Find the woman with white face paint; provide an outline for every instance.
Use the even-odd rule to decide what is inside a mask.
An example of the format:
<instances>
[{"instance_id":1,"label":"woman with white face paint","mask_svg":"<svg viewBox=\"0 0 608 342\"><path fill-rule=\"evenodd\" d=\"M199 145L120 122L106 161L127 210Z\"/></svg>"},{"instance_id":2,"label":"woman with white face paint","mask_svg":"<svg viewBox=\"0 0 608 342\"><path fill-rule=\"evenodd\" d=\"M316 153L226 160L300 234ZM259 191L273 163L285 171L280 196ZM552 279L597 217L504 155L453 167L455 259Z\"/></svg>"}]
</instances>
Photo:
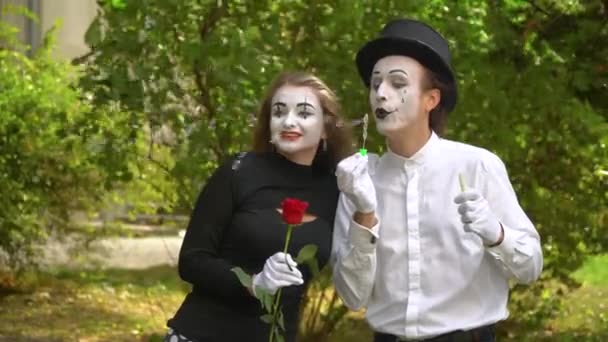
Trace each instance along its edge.
<instances>
[{"instance_id":1,"label":"woman with white face paint","mask_svg":"<svg viewBox=\"0 0 608 342\"><path fill-rule=\"evenodd\" d=\"M495 341L494 324L508 317L507 304L509 282L530 283L539 277L542 267L542 256L539 235L519 204L502 161L494 154L481 148L441 138L445 119L456 103L456 81L450 65L450 54L446 40L430 26L414 20L400 19L386 24L379 37L367 43L357 54L357 67L364 83L369 89L369 99L378 131L386 137L388 152L381 156L355 154L339 163L336 174L341 195L336 215L332 253L333 274L336 288L346 305L352 309L367 308L366 318L375 333L374 342L419 341Z\"/></svg>"},{"instance_id":2,"label":"woman with white face paint","mask_svg":"<svg viewBox=\"0 0 608 342\"><path fill-rule=\"evenodd\" d=\"M182 278L194 286L175 315L168 323L170 330L164 341L230 342L235 341L267 341L270 326L259 319L264 313L258 300L253 296L257 288L273 294L282 287L281 307L284 315L285 341L294 341L296 335L300 302L312 273L306 266L295 264L293 256L304 246L312 243L318 247L316 258L321 268L329 259L334 218L339 193L334 172L337 163L352 152L349 131L345 125L340 125L339 108L335 95L318 77L305 73L298 72L281 74L271 86L261 106L257 121L252 152L242 153L220 166L207 183L198 199L185 235L179 258L179 273ZM287 254L282 253L286 230L279 211L282 200L288 197L295 198L309 203L305 222L294 229ZM236 266L253 275L253 288L245 289L231 269Z\"/></svg>"}]
</instances>

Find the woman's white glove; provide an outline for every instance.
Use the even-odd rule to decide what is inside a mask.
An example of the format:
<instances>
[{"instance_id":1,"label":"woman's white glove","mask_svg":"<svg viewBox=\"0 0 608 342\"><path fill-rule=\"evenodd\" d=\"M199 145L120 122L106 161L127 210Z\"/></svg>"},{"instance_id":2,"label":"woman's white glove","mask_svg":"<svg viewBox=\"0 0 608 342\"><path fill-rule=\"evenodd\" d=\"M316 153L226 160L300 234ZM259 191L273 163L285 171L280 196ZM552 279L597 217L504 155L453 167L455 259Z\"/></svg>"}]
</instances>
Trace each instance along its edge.
<instances>
[{"instance_id":1,"label":"woman's white glove","mask_svg":"<svg viewBox=\"0 0 608 342\"><path fill-rule=\"evenodd\" d=\"M282 252L277 252L266 260L263 270L259 273L254 275L253 280L253 291L255 295L256 288L260 288L269 293L274 295L277 291L280 288L293 285L301 285L304 281L301 273L297 268L297 264L293 259L290 254L286 254Z\"/></svg>"}]
</instances>

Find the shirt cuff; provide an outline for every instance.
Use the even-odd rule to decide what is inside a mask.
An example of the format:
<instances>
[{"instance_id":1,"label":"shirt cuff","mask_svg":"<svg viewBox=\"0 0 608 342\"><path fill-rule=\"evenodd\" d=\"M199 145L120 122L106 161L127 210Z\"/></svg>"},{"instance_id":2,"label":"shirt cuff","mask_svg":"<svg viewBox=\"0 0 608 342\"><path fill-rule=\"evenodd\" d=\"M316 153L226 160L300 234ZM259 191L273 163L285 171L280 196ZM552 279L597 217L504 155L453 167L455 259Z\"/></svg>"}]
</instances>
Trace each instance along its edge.
<instances>
[{"instance_id":1,"label":"shirt cuff","mask_svg":"<svg viewBox=\"0 0 608 342\"><path fill-rule=\"evenodd\" d=\"M498 259L503 260L507 260L509 256L511 256L518 245L517 241L517 237L512 234L511 230L503 225L503 241L499 245L492 247L488 247L487 250L494 256Z\"/></svg>"},{"instance_id":2,"label":"shirt cuff","mask_svg":"<svg viewBox=\"0 0 608 342\"><path fill-rule=\"evenodd\" d=\"M376 243L378 238L379 220L377 220L376 224L372 228L368 228L357 223L351 218L349 233L350 243L356 248L364 252L373 252L376 247Z\"/></svg>"}]
</instances>

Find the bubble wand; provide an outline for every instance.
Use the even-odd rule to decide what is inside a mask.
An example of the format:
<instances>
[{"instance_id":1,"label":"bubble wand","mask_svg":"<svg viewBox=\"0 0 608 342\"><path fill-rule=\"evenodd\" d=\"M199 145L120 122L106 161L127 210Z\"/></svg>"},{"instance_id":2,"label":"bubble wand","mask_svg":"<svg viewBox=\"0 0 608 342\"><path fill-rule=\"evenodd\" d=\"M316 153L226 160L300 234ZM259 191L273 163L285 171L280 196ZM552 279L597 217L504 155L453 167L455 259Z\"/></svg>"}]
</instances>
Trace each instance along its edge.
<instances>
[{"instance_id":1,"label":"bubble wand","mask_svg":"<svg viewBox=\"0 0 608 342\"><path fill-rule=\"evenodd\" d=\"M366 145L367 134L368 122L368 114L366 113L363 118L363 123L362 142L362 148L359 149L359 153L363 156L365 156L367 155L367 151L365 147Z\"/></svg>"},{"instance_id":2,"label":"bubble wand","mask_svg":"<svg viewBox=\"0 0 608 342\"><path fill-rule=\"evenodd\" d=\"M466 184L463 175L459 173L458 175L460 187L461 192L465 192L466 190Z\"/></svg>"}]
</instances>

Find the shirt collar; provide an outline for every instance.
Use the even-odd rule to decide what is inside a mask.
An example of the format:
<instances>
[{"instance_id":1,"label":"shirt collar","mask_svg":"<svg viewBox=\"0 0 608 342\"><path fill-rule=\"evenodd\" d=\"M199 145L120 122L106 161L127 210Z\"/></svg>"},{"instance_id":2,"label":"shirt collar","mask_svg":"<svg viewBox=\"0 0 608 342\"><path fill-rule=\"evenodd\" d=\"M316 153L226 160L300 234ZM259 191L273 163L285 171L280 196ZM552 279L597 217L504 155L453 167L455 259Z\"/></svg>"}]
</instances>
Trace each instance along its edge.
<instances>
[{"instance_id":1,"label":"shirt collar","mask_svg":"<svg viewBox=\"0 0 608 342\"><path fill-rule=\"evenodd\" d=\"M436 149L439 144L440 139L433 130L430 137L427 141L415 154L408 158L397 154L392 151L388 145L386 155L389 160L398 164L407 166L412 165L422 165L429 160L431 156Z\"/></svg>"}]
</instances>

